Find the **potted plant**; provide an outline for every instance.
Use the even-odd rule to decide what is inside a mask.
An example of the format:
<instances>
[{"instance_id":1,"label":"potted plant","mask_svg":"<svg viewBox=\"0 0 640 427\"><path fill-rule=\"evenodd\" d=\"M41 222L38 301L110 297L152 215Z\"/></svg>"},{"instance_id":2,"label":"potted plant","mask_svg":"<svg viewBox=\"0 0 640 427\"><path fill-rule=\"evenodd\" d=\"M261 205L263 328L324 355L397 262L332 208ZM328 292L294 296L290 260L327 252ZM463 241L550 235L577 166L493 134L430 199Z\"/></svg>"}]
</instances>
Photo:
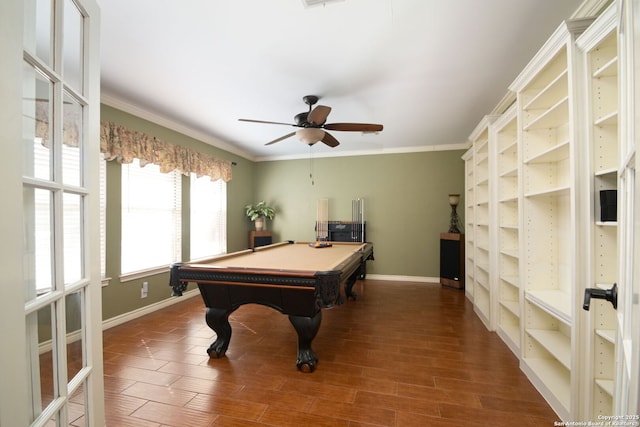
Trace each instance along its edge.
<instances>
[{"instance_id":1,"label":"potted plant","mask_svg":"<svg viewBox=\"0 0 640 427\"><path fill-rule=\"evenodd\" d=\"M273 219L275 215L275 209L271 207L267 206L266 202L263 200L254 205L249 204L245 206L246 215L250 220L254 221L255 225L256 231L261 231L264 227L264 218Z\"/></svg>"}]
</instances>

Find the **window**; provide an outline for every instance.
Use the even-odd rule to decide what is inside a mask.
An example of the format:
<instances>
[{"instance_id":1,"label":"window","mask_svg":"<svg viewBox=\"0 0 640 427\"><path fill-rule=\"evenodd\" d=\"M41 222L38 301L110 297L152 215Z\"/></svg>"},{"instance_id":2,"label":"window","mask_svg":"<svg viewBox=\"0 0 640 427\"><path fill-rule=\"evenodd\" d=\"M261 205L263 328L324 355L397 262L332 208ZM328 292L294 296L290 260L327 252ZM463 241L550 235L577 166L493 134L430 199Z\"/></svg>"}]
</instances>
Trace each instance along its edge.
<instances>
[{"instance_id":1,"label":"window","mask_svg":"<svg viewBox=\"0 0 640 427\"><path fill-rule=\"evenodd\" d=\"M158 165L148 164L141 168L138 158L132 164L122 164L122 204L121 271L122 275L159 268L165 268L181 259L181 175L177 172L161 173Z\"/></svg>"},{"instance_id":2,"label":"window","mask_svg":"<svg viewBox=\"0 0 640 427\"><path fill-rule=\"evenodd\" d=\"M213 181L207 176L197 178L195 174L191 174L190 208L190 259L202 258L226 252L227 245L226 230L226 183L221 179Z\"/></svg>"}]
</instances>

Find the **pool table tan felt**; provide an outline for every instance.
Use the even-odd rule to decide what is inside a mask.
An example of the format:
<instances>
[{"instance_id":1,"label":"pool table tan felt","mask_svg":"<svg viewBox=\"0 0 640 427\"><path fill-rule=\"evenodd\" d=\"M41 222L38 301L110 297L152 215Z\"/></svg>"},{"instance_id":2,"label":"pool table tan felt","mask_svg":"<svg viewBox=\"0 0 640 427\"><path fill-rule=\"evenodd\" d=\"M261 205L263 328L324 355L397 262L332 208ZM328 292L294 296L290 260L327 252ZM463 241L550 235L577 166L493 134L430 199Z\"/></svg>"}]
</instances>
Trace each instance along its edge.
<instances>
[{"instance_id":1,"label":"pool table tan felt","mask_svg":"<svg viewBox=\"0 0 640 427\"><path fill-rule=\"evenodd\" d=\"M284 242L272 245L259 247L253 251L249 250L222 256L195 265L206 267L231 268L288 270L297 271L329 271L338 269L355 254L359 253L366 247L367 243L346 243L332 242L330 247L315 247L306 242L298 242L292 243Z\"/></svg>"}]
</instances>

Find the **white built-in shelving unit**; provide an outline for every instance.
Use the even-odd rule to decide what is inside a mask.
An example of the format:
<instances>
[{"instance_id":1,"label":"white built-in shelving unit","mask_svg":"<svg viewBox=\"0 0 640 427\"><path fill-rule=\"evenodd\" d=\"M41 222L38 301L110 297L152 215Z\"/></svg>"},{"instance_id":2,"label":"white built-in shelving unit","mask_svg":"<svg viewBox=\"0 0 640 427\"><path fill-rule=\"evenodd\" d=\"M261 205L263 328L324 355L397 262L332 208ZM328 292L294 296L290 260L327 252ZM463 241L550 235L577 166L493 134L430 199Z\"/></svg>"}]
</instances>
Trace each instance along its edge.
<instances>
[{"instance_id":1,"label":"white built-in shelving unit","mask_svg":"<svg viewBox=\"0 0 640 427\"><path fill-rule=\"evenodd\" d=\"M474 160L474 151L472 146L463 156L465 164L465 179L464 183L465 187L464 223L465 237L465 295L470 301L474 301L475 267L474 257L475 235L475 217L474 213L475 197Z\"/></svg>"},{"instance_id":2,"label":"white built-in shelving unit","mask_svg":"<svg viewBox=\"0 0 640 427\"><path fill-rule=\"evenodd\" d=\"M520 355L521 331L522 293L520 285L520 171L517 112L516 104L512 104L492 125L490 129L490 139L495 142L495 151L497 181L496 196L497 213L496 211L497 232L495 258L497 262L497 287L496 291L497 301L497 312L495 318L496 332L516 355Z\"/></svg>"},{"instance_id":3,"label":"white built-in shelving unit","mask_svg":"<svg viewBox=\"0 0 640 427\"><path fill-rule=\"evenodd\" d=\"M618 120L620 105L619 99L618 22L618 11L615 5L602 14L575 42L583 54L586 102L585 117L585 134L588 140L583 179L579 181L585 185L582 192L587 195L583 209L588 215L583 222L586 227L582 233L586 238L584 247L589 249L585 255L591 268L583 270L585 287L609 289L618 281L618 223L615 218L602 220L600 205L600 190L618 190L619 138ZM594 419L614 413L613 400L615 377L616 331L616 313L611 303L600 299L592 299L589 312L585 316L584 353L587 357L584 382L590 386L584 388L588 395L584 405L590 419Z\"/></svg>"},{"instance_id":4,"label":"white built-in shelving unit","mask_svg":"<svg viewBox=\"0 0 640 427\"><path fill-rule=\"evenodd\" d=\"M493 291L491 272L491 222L492 209L490 201L492 197L490 153L489 126L498 116L485 116L472 133L470 137L472 144L468 158L471 163L472 173L467 175L470 181L468 187L473 195L473 200L467 200L467 221L467 233L470 227L473 227L473 235L472 244L467 244L466 251L467 261L466 265L467 279L473 279L465 283L465 288L472 287L470 291L475 312L490 330L493 330L492 308L493 302L492 295Z\"/></svg>"},{"instance_id":5,"label":"white built-in shelving unit","mask_svg":"<svg viewBox=\"0 0 640 427\"><path fill-rule=\"evenodd\" d=\"M577 280L576 275L578 222L577 218L577 146L576 137L580 131L580 105L576 98L580 85L580 61L574 39L589 26L592 19L564 21L510 87L517 94L522 188L522 274L524 295L522 319L523 325L521 367L554 409L564 419L568 419L577 406L576 394L571 392L578 386L579 379L575 369L578 334L576 323Z\"/></svg>"},{"instance_id":6,"label":"white built-in shelving unit","mask_svg":"<svg viewBox=\"0 0 640 427\"><path fill-rule=\"evenodd\" d=\"M520 367L561 419L596 423L610 416L636 416L639 404L639 311L637 297L640 293L637 243L640 239L637 174L638 116L638 43L640 4L630 0L590 2L578 16L597 15L563 22L509 87L510 91L495 110L499 115L484 116L468 140L472 146L463 157L466 167L465 222L467 234L467 293L479 318L500 337L520 360ZM601 214L601 190L617 193L617 215ZM602 296L616 284L621 298L616 308ZM586 292L593 295L588 310L583 309Z\"/></svg>"}]
</instances>

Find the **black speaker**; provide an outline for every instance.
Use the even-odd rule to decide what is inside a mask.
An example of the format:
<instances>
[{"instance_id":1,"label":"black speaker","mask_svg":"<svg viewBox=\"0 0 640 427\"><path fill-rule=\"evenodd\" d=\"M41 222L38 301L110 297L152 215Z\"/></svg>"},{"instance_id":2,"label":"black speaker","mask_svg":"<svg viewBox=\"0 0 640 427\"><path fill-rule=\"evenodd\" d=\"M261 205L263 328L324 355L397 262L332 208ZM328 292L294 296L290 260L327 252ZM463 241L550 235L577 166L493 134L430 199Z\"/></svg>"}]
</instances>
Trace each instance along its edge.
<instances>
[{"instance_id":1,"label":"black speaker","mask_svg":"<svg viewBox=\"0 0 640 427\"><path fill-rule=\"evenodd\" d=\"M254 239L254 243L255 247L265 246L268 245L272 244L272 236L256 236Z\"/></svg>"},{"instance_id":2,"label":"black speaker","mask_svg":"<svg viewBox=\"0 0 640 427\"><path fill-rule=\"evenodd\" d=\"M464 235L453 233L442 233L440 241L440 284L461 289L464 288Z\"/></svg>"},{"instance_id":3,"label":"black speaker","mask_svg":"<svg viewBox=\"0 0 640 427\"><path fill-rule=\"evenodd\" d=\"M600 193L600 220L604 222L609 221L617 221L617 190L601 190Z\"/></svg>"},{"instance_id":4,"label":"black speaker","mask_svg":"<svg viewBox=\"0 0 640 427\"><path fill-rule=\"evenodd\" d=\"M449 240L441 240L440 250L441 254L440 265L440 276L452 280L459 280L459 266L460 262L459 257L459 241Z\"/></svg>"}]
</instances>

